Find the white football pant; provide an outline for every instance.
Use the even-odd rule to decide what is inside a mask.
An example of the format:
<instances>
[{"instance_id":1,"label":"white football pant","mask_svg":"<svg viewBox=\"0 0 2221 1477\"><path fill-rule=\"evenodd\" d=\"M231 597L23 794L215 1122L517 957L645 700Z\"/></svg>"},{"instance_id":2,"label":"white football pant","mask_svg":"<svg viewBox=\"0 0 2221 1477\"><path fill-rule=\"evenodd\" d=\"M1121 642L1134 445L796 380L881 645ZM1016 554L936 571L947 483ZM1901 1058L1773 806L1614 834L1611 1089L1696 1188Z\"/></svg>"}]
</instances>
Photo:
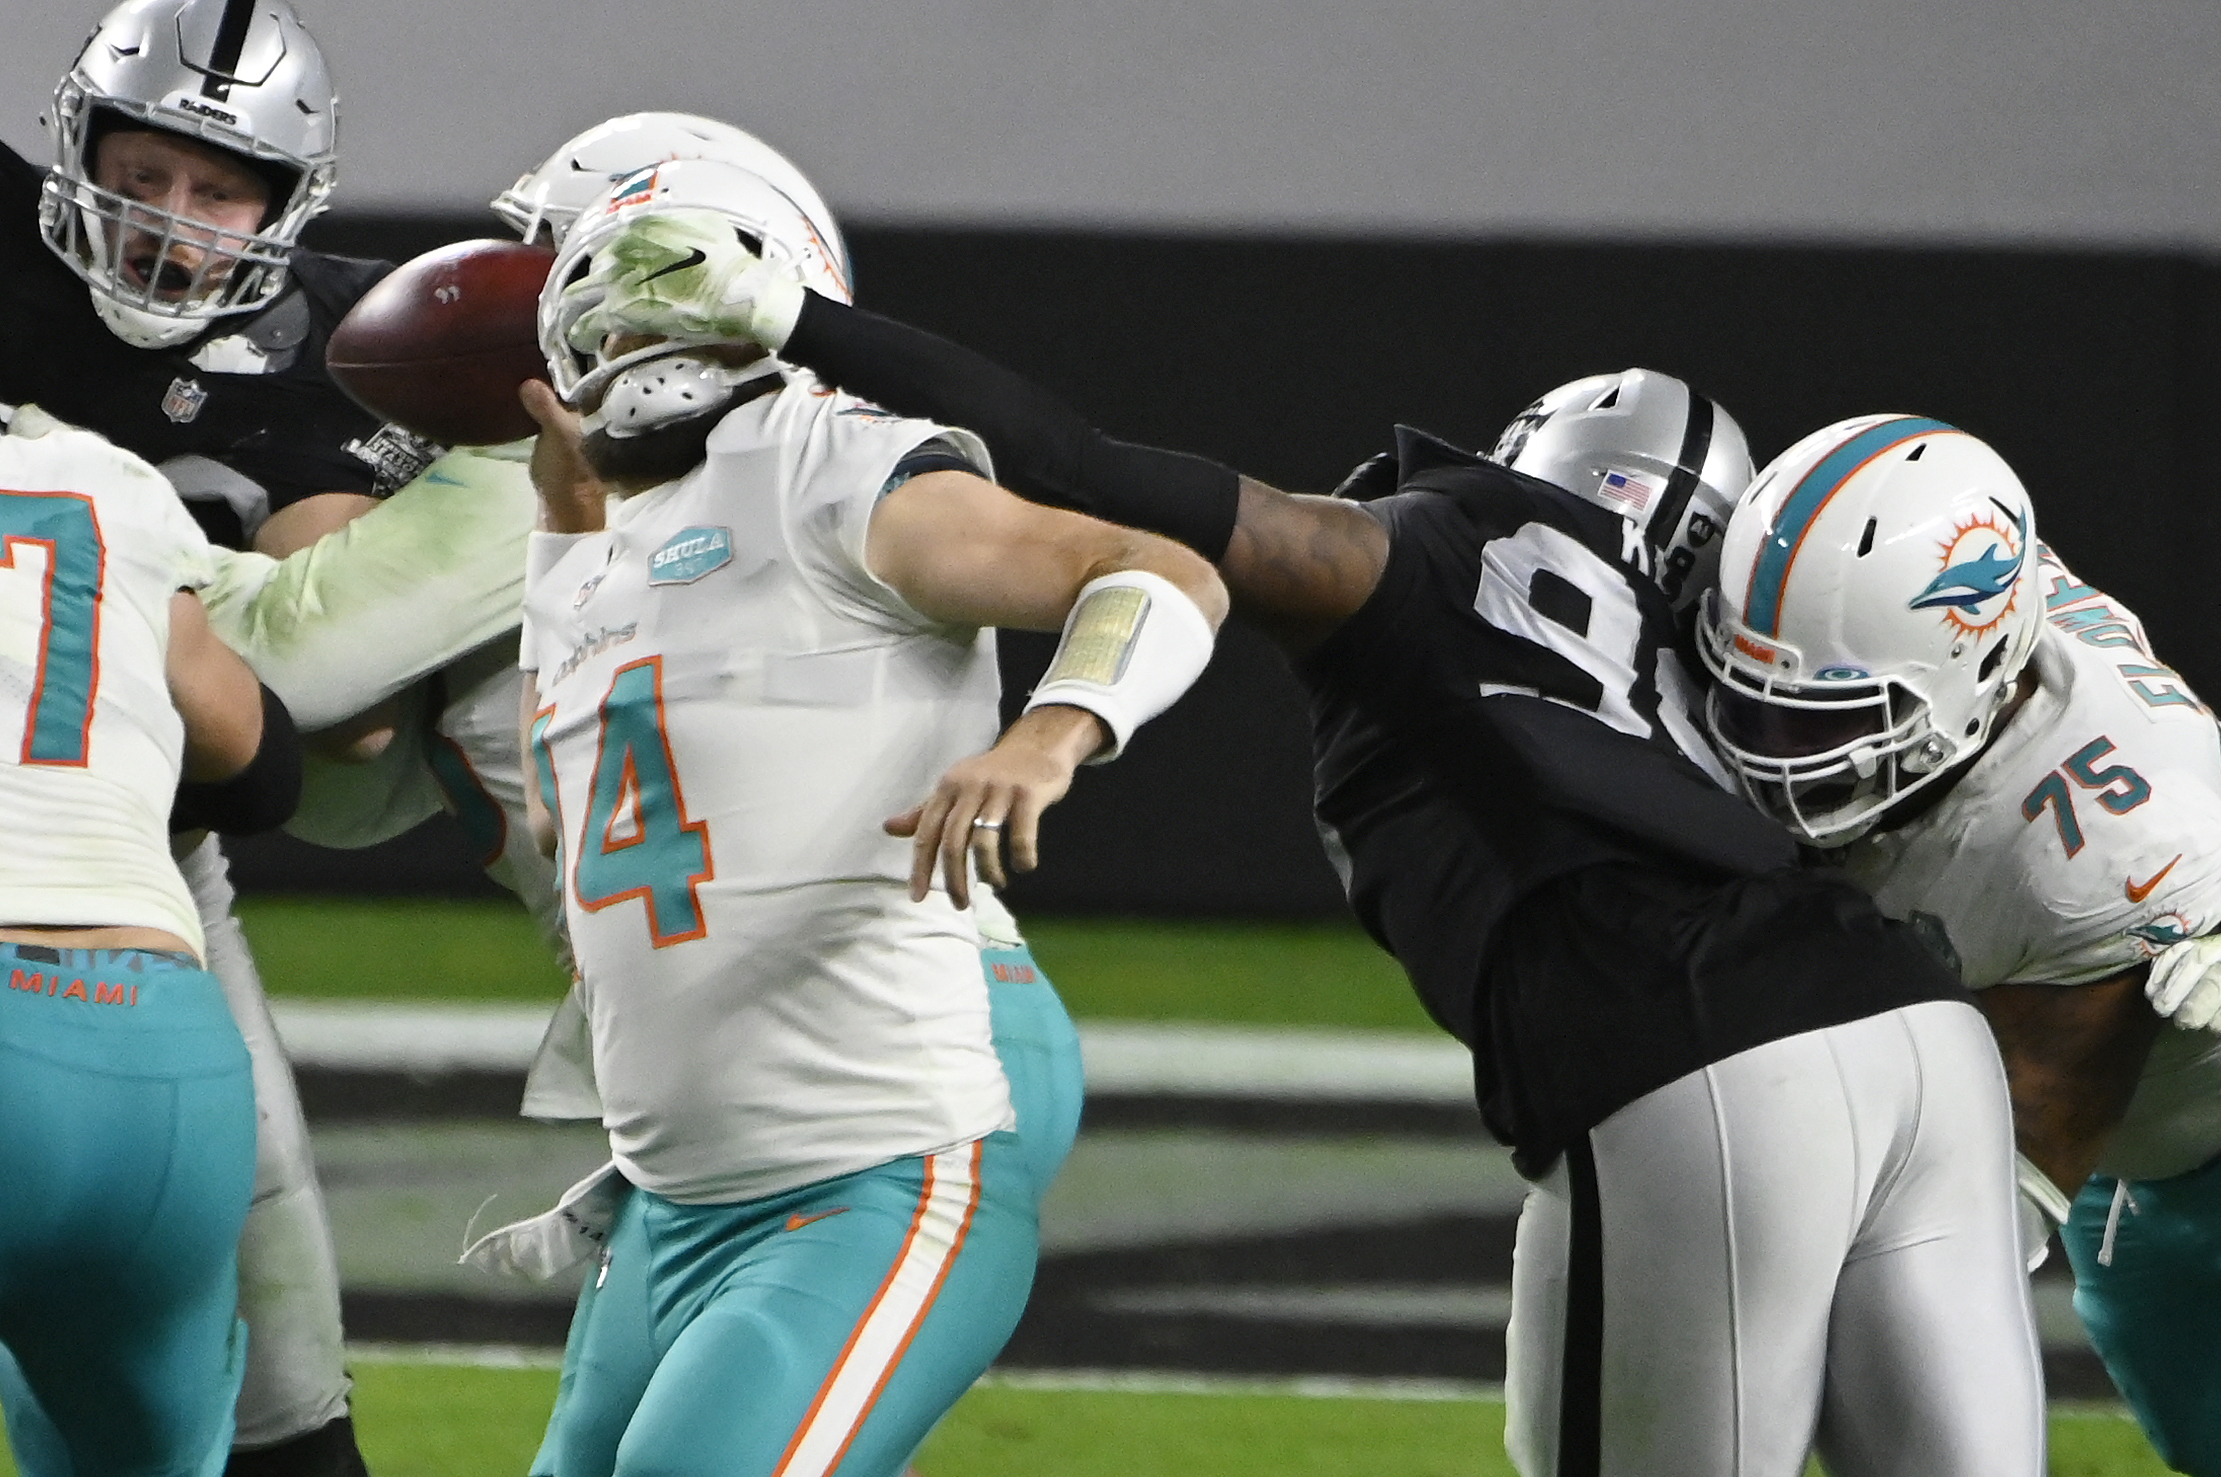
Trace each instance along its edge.
<instances>
[{"instance_id":1,"label":"white football pant","mask_svg":"<svg viewBox=\"0 0 2221 1477\"><path fill-rule=\"evenodd\" d=\"M298 1094L241 927L231 913L234 893L219 844L212 836L180 863L207 936L207 967L219 980L251 1054L257 1112L257 1164L253 1198L239 1248L239 1310L249 1329L247 1368L236 1408L235 1449L258 1450L304 1435L347 1413L350 1382L344 1370L337 1261Z\"/></svg>"},{"instance_id":2,"label":"white football pant","mask_svg":"<svg viewBox=\"0 0 2221 1477\"><path fill-rule=\"evenodd\" d=\"M1776 1041L1691 1073L1633 1102L1590 1131L1527 1196L1518 1230L1507 1357L1507 1447L1524 1477L1798 1477L1815 1447L1834 1477L2039 1477L2046 1465L2040 1354L2016 1238L2013 1139L2006 1085L1989 1029L1972 1005L1940 1000Z\"/></svg>"}]
</instances>

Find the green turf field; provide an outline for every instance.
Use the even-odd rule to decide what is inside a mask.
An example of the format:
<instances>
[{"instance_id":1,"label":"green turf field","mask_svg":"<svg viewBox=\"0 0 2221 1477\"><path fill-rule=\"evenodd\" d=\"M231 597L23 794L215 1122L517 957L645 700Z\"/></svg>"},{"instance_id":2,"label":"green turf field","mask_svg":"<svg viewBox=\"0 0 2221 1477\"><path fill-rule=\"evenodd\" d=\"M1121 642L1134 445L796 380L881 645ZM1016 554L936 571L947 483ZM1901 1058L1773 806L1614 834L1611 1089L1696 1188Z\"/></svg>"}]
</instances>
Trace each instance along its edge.
<instances>
[{"instance_id":1,"label":"green turf field","mask_svg":"<svg viewBox=\"0 0 2221 1477\"><path fill-rule=\"evenodd\" d=\"M1026 923L1035 952L1077 1017L1104 1019L1159 1019L1433 1030L1398 971L1353 925L1223 923L1042 919ZM249 898L239 908L269 991L274 995L418 1001L544 1001L551 1004L562 994L563 979L521 908L497 901L293 899Z\"/></svg>"},{"instance_id":2,"label":"green turf field","mask_svg":"<svg viewBox=\"0 0 2221 1477\"><path fill-rule=\"evenodd\" d=\"M1357 1477L1507 1477L1513 1470L1503 1454L1501 1403L1481 1399L1420 1401L1249 1393L1149 1393L989 1386L971 1392L927 1443L916 1464L924 1477ZM553 1370L363 1361L357 1363L357 1418L363 1452L375 1477L522 1477L536 1448L556 1382ZM2062 1410L2052 1416L2053 1477L2162 1477L2165 1471L2129 1420L2106 1410ZM14 1465L0 1453L0 1477L15 1477Z\"/></svg>"}]
</instances>

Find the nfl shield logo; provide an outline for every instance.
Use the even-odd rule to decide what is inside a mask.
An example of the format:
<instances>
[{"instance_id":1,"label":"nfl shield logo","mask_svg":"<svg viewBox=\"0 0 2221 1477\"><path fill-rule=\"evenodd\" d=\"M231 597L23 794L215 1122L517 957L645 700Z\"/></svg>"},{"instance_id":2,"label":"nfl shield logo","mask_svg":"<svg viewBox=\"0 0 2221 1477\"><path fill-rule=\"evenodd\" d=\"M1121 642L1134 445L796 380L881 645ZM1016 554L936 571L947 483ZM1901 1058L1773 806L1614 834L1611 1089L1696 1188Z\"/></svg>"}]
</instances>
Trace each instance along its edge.
<instances>
[{"instance_id":1,"label":"nfl shield logo","mask_svg":"<svg viewBox=\"0 0 2221 1477\"><path fill-rule=\"evenodd\" d=\"M193 421L201 411L209 392L197 381L181 376L173 380L161 402L161 410L173 422L181 424Z\"/></svg>"}]
</instances>

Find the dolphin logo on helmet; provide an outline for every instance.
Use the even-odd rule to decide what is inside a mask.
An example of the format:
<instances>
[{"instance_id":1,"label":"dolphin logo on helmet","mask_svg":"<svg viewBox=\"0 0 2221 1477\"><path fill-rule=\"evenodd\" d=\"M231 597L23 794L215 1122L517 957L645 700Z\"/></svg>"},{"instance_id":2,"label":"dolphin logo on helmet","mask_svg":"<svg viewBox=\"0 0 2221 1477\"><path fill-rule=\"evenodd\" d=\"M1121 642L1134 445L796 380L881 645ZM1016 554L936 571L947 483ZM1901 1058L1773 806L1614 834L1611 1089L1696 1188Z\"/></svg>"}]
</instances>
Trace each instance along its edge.
<instances>
[{"instance_id":1,"label":"dolphin logo on helmet","mask_svg":"<svg viewBox=\"0 0 2221 1477\"><path fill-rule=\"evenodd\" d=\"M2026 558L2028 546L2028 525L2025 510L2013 514L2016 523L2011 533L1986 519L1962 526L1944 546L1943 556L1947 562L1970 535L1991 534L1983 554L1971 559L1947 565L1908 605L1913 610L1947 607L1952 612L1973 612L1986 602L2012 594ZM1953 618L1972 629L1986 629L1991 622L1968 621L1954 614ZM2009 556L2003 551L2007 536L2015 546Z\"/></svg>"}]
</instances>

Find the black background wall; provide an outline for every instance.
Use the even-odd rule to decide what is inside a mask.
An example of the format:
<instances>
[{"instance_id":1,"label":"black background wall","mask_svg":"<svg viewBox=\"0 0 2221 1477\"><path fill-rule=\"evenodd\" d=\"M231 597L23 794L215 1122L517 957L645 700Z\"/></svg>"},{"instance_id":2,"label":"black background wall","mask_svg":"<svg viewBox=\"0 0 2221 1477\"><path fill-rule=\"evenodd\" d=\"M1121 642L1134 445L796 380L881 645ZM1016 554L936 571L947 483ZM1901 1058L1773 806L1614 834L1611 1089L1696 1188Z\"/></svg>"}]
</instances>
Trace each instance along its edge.
<instances>
[{"instance_id":1,"label":"black background wall","mask_svg":"<svg viewBox=\"0 0 2221 1477\"><path fill-rule=\"evenodd\" d=\"M2214 399L2221 376L2221 272L2206 260L2156 253L1758 246L1161 238L1076 233L858 228L850 237L864 303L963 340L1042 380L1114 433L1207 453L1290 490L1326 490L1402 421L1477 447L1541 390L1578 375L1640 364L1675 372L1705 388L1741 419L1761 463L1807 431L1850 414L1909 410L1957 423L1997 446L2033 491L2041 535L2079 571L2142 613L2162 656L2206 693L2221 692L2220 612L2209 571L2221 565ZM1047 825L1044 866L1013 897L1034 910L1280 915L1330 914L1341 904L1308 822L1307 742L1300 697L1275 652L1235 630L1196 690L1111 766L1089 773ZM437 825L371 854L340 856L280 842L240 848L238 871L249 888L439 890L484 886ZM492 228L490 220L340 217L318 226L317 245L392 259ZM1023 693L1047 654L1045 639L1005 637L1006 687Z\"/></svg>"}]
</instances>

